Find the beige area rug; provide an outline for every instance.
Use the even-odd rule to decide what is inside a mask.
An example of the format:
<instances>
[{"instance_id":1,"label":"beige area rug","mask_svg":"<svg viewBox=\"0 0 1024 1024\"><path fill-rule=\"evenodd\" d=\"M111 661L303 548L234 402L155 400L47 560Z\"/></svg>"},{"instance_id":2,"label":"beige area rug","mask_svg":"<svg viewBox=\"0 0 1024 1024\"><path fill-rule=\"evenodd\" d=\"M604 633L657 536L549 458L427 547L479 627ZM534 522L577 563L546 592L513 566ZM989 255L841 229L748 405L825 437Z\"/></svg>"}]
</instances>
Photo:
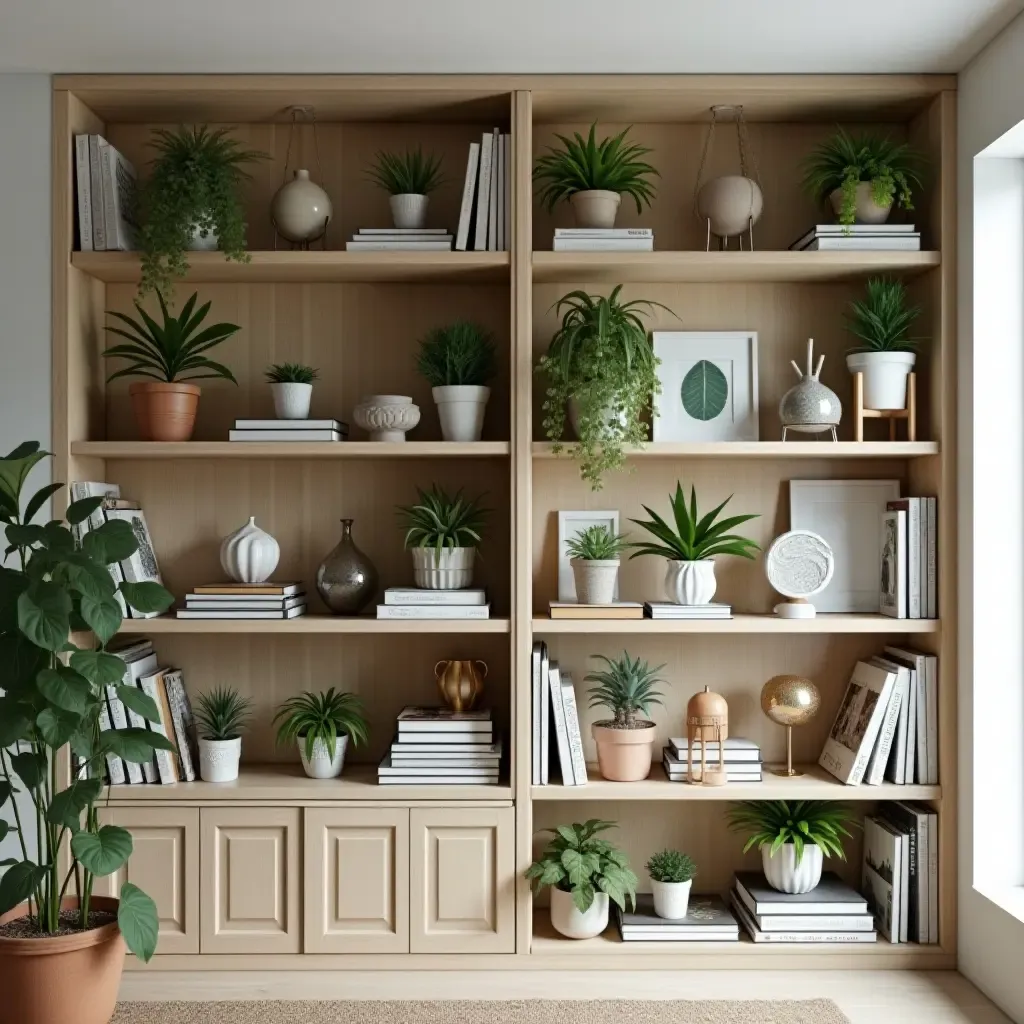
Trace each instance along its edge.
<instances>
[{"instance_id":1,"label":"beige area rug","mask_svg":"<svg viewBox=\"0 0 1024 1024\"><path fill-rule=\"evenodd\" d=\"M526 1000L482 1002L460 1001L242 1002L189 1003L120 1003L111 1024L849 1024L848 1020L831 1000L791 1001L569 1001Z\"/></svg>"}]
</instances>

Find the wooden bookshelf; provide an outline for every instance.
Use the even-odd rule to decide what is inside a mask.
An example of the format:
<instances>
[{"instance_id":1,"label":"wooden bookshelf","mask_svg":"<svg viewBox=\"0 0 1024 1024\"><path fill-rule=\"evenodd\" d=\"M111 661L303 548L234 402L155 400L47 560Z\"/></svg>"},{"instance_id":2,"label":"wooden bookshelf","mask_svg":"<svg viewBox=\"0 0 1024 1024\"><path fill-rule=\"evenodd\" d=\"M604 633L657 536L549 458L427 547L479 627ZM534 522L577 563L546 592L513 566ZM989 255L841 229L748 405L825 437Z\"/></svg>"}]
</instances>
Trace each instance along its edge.
<instances>
[{"instance_id":1,"label":"wooden bookshelf","mask_svg":"<svg viewBox=\"0 0 1024 1024\"><path fill-rule=\"evenodd\" d=\"M370 441L322 442L245 442L211 441L170 442L108 441L81 441L71 445L72 455L113 460L206 459L332 459L501 458L510 456L510 444L503 441L486 441L463 443L439 441L374 442Z\"/></svg>"},{"instance_id":2,"label":"wooden bookshelf","mask_svg":"<svg viewBox=\"0 0 1024 1024\"><path fill-rule=\"evenodd\" d=\"M786 619L770 614L735 614L732 618L719 620L711 619L678 620L658 619L552 619L546 616L534 617L533 629L536 634L571 634L578 635L615 633L641 636L647 634L755 634L778 635L807 634L875 634L882 636L909 634L934 634L940 632L940 620L910 619L896 619L871 614L821 614L806 620Z\"/></svg>"}]
</instances>

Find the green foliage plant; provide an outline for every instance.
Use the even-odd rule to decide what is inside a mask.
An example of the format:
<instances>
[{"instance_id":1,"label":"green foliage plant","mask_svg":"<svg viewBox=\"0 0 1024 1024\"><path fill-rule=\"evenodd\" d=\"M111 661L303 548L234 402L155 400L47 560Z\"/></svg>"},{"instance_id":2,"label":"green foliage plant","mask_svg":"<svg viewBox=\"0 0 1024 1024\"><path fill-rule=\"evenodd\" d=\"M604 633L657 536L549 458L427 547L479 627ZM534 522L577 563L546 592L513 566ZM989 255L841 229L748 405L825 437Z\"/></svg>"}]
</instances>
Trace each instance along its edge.
<instances>
[{"instance_id":1,"label":"green foliage plant","mask_svg":"<svg viewBox=\"0 0 1024 1024\"><path fill-rule=\"evenodd\" d=\"M595 659L604 662L606 669L585 675L585 681L597 684L587 691L591 699L589 707L604 707L611 711L614 716L612 720L596 724L618 729L648 728L651 724L648 720L638 718L639 712L649 716L651 705L661 704L662 693L656 689L657 684L665 682L656 675L666 666L651 667L639 657L633 660L625 650L621 658L613 660L603 655L592 655Z\"/></svg>"},{"instance_id":2,"label":"green foliage plant","mask_svg":"<svg viewBox=\"0 0 1024 1024\"><path fill-rule=\"evenodd\" d=\"M252 698L241 696L235 688L229 686L215 687L208 693L199 695L195 715L199 737L211 741L226 741L238 738L246 728L251 717Z\"/></svg>"},{"instance_id":3,"label":"green foliage plant","mask_svg":"<svg viewBox=\"0 0 1024 1024\"><path fill-rule=\"evenodd\" d=\"M785 844L790 843L794 846L796 863L801 864L804 850L810 844L816 845L825 857L834 856L846 860L842 839L851 835L846 826L859 827L853 820L849 809L830 801L814 800L798 801L770 800L766 801L750 801L733 805L729 813L729 827L735 831L751 832L743 848L744 853L755 847L759 849L769 845L771 857Z\"/></svg>"},{"instance_id":4,"label":"green foliage plant","mask_svg":"<svg viewBox=\"0 0 1024 1024\"><path fill-rule=\"evenodd\" d=\"M0 808L12 804L0 817L0 840L13 833L19 846L0 880L0 915L27 902L29 922L40 935L54 934L69 923L60 917L61 899L76 894L80 905L74 927L87 930L94 882L121 869L133 851L132 835L121 826L100 824L97 808L103 789L102 777L107 754L135 763L149 762L155 750L174 750L165 736L145 728L99 729L107 686L115 686L119 698L143 719L158 722L161 715L152 699L136 687L123 685L124 662L106 647L123 623L117 591L128 606L141 612L162 612L172 604L172 595L155 582L114 584L110 567L135 553L139 545L128 523L112 520L78 538L78 529L102 504L100 496L71 503L62 519L34 522L48 500L65 485L56 483L43 487L23 502L23 489L31 468L51 455L34 442L25 442L0 460L0 523L6 530L7 545L0 571L0 658L4 667L0 700ZM153 956L157 941L158 917L153 899L127 880L119 890L118 925L128 948L145 962ZM68 747L76 762L74 779L59 778L60 754ZM91 630L96 646L78 647L75 635ZM60 860L65 849L71 854L65 871Z\"/></svg>"},{"instance_id":5,"label":"green foliage plant","mask_svg":"<svg viewBox=\"0 0 1024 1024\"><path fill-rule=\"evenodd\" d=\"M272 364L265 372L265 380L270 383L288 383L311 384L320 377L318 369L305 364L287 362L279 364Z\"/></svg>"},{"instance_id":6,"label":"green foliage plant","mask_svg":"<svg viewBox=\"0 0 1024 1024\"><path fill-rule=\"evenodd\" d=\"M604 190L627 195L633 199L639 214L644 203L649 206L656 193L655 187L647 178L660 173L642 158L653 151L649 148L625 141L631 125L617 135L596 142L596 122L591 125L586 141L577 131L571 138L556 135L563 148L548 147L548 152L537 159L533 174L534 180L542 184L539 195L540 203L550 211L560 202L581 191Z\"/></svg>"},{"instance_id":7,"label":"green foliage plant","mask_svg":"<svg viewBox=\"0 0 1024 1024\"><path fill-rule=\"evenodd\" d=\"M597 891L604 892L620 909L625 910L627 901L634 910L637 879L625 854L597 834L617 826L611 822L591 819L584 822L543 830L554 835L539 859L533 862L525 874L536 894L548 885L571 894L575 906L583 914L592 907Z\"/></svg>"},{"instance_id":8,"label":"green foliage plant","mask_svg":"<svg viewBox=\"0 0 1024 1024\"><path fill-rule=\"evenodd\" d=\"M627 445L641 446L647 439L648 427L644 418L661 386L656 371L660 361L655 356L640 314L648 315L655 307L667 309L658 303L641 299L619 302L622 285L617 285L608 296L592 296L578 289L560 298L554 307L563 317L546 353L540 360L536 372L546 375L548 384L543 405L543 428L556 453L561 452L567 405L571 398L576 402L579 438L571 453L579 462L581 475L595 491L601 488L603 475L624 465Z\"/></svg>"},{"instance_id":9,"label":"green foliage plant","mask_svg":"<svg viewBox=\"0 0 1024 1024\"><path fill-rule=\"evenodd\" d=\"M231 127L180 126L175 130L155 128L150 145L156 152L149 179L141 189L142 221L140 236L142 251L141 294L154 290L167 295L174 281L184 276L188 270L187 253L196 231L204 238L214 233L226 259L247 263L250 257L246 251L246 225L240 188L251 178L244 165L267 158L267 154L243 148L231 135Z\"/></svg>"},{"instance_id":10,"label":"green foliage plant","mask_svg":"<svg viewBox=\"0 0 1024 1024\"><path fill-rule=\"evenodd\" d=\"M649 521L629 520L650 533L658 543L647 541L631 545L635 550L630 559L648 555L676 561L697 561L709 559L717 555L733 555L753 560L759 547L753 540L727 532L760 516L742 515L719 520L719 515L730 500L731 496L702 518L698 511L695 487L691 486L689 509L681 484L677 480L677 490L670 498L674 522L674 527L666 522L648 506L642 506L650 517Z\"/></svg>"},{"instance_id":11,"label":"green foliage plant","mask_svg":"<svg viewBox=\"0 0 1024 1024\"><path fill-rule=\"evenodd\" d=\"M480 544L483 524L490 510L480 507L481 496L472 500L464 497L461 489L451 496L441 487L433 484L426 492L417 487L418 501L412 505L398 507L398 513L404 519L406 527L405 548L433 548L439 556L443 549L476 547Z\"/></svg>"},{"instance_id":12,"label":"green foliage plant","mask_svg":"<svg viewBox=\"0 0 1024 1024\"><path fill-rule=\"evenodd\" d=\"M433 329L421 340L417 360L417 369L432 387L459 385L485 386L495 376L497 367L495 342L492 334L479 325L465 321L458 321L449 325Z\"/></svg>"},{"instance_id":13,"label":"green foliage plant","mask_svg":"<svg viewBox=\"0 0 1024 1024\"><path fill-rule=\"evenodd\" d=\"M568 540L567 549L570 559L578 559L587 561L616 560L628 546L624 534L614 534L606 525L598 524L587 528Z\"/></svg>"},{"instance_id":14,"label":"green foliage plant","mask_svg":"<svg viewBox=\"0 0 1024 1024\"><path fill-rule=\"evenodd\" d=\"M361 700L351 693L337 691L332 687L325 692L318 693L306 692L293 696L283 702L274 717L275 722L280 720L277 736L278 745L291 745L298 739L303 739L306 758L312 758L318 740L332 757L338 735L348 735L354 747L366 743L370 735Z\"/></svg>"},{"instance_id":15,"label":"green foliage plant","mask_svg":"<svg viewBox=\"0 0 1024 1024\"><path fill-rule=\"evenodd\" d=\"M866 283L866 299L851 301L849 313L846 318L847 330L860 341L850 352L915 352L918 341L907 334L922 311L919 306L907 306L906 287L902 281L888 278L872 278Z\"/></svg>"},{"instance_id":16,"label":"green foliage plant","mask_svg":"<svg viewBox=\"0 0 1024 1024\"><path fill-rule=\"evenodd\" d=\"M134 303L139 320L113 310L107 312L130 329L107 325L106 330L126 340L104 349L103 356L130 361L130 365L111 374L107 382L126 376L147 377L163 382L216 378L229 380L237 385L237 381L227 366L208 359L205 353L232 337L240 328L232 323L219 323L200 328L211 306L209 301L195 311L198 293L192 293L177 318L170 312L162 294L157 292L163 322L158 322L146 312L138 301Z\"/></svg>"},{"instance_id":17,"label":"green foliage plant","mask_svg":"<svg viewBox=\"0 0 1024 1024\"><path fill-rule=\"evenodd\" d=\"M424 154L421 147L415 149L400 153L380 151L376 154L376 162L367 172L369 179L384 191L393 196L410 194L427 195L438 188L445 181L441 171L442 159L434 154Z\"/></svg>"},{"instance_id":18,"label":"green foliage plant","mask_svg":"<svg viewBox=\"0 0 1024 1024\"><path fill-rule=\"evenodd\" d=\"M652 880L667 883L682 883L692 880L697 874L696 865L690 856L680 851L667 849L651 856L646 864L645 868Z\"/></svg>"}]
</instances>

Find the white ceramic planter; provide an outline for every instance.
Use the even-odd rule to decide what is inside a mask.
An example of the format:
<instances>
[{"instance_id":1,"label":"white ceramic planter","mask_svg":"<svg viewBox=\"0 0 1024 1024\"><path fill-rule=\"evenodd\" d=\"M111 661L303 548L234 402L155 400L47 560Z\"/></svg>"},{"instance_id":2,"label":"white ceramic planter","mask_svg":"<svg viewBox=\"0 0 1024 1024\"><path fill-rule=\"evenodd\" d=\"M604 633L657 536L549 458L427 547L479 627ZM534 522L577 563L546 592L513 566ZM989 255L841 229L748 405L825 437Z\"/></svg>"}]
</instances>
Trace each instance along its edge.
<instances>
[{"instance_id":1,"label":"white ceramic planter","mask_svg":"<svg viewBox=\"0 0 1024 1024\"><path fill-rule=\"evenodd\" d=\"M580 411L578 402L574 399L570 399L568 406L570 424L577 438L579 438L580 434L579 423ZM626 415L624 411L620 411L617 416L609 405L602 412L602 419L603 423L609 423L616 419L620 426L624 428L626 424Z\"/></svg>"},{"instance_id":2,"label":"white ceramic planter","mask_svg":"<svg viewBox=\"0 0 1024 1024\"><path fill-rule=\"evenodd\" d=\"M473 566L476 549L472 547L454 548L444 548L439 553L433 548L415 547L411 549L413 564L415 585L420 588L436 590L453 590L462 589L472 586Z\"/></svg>"},{"instance_id":3,"label":"white ceramic planter","mask_svg":"<svg viewBox=\"0 0 1024 1024\"><path fill-rule=\"evenodd\" d=\"M345 734L336 737L333 753L328 750L327 746L321 739L314 742L312 757L307 759L305 737L297 737L296 741L299 749L302 766L307 776L316 779L325 779L338 777L342 771L349 737Z\"/></svg>"},{"instance_id":4,"label":"white ceramic planter","mask_svg":"<svg viewBox=\"0 0 1024 1024\"><path fill-rule=\"evenodd\" d=\"M860 352L847 354L847 366L851 373L863 372L863 398L865 409L904 409L906 405L908 376L915 364L915 353L893 351L889 352Z\"/></svg>"},{"instance_id":5,"label":"white ceramic planter","mask_svg":"<svg viewBox=\"0 0 1024 1024\"><path fill-rule=\"evenodd\" d=\"M202 236L199 227L194 227L188 247L188 251L216 251L219 246L219 238L215 230L209 230L205 237Z\"/></svg>"},{"instance_id":6,"label":"white ceramic planter","mask_svg":"<svg viewBox=\"0 0 1024 1024\"><path fill-rule=\"evenodd\" d=\"M655 912L657 916L667 920L681 920L686 917L688 910L688 903L692 880L688 880L684 882L665 882L652 879L652 890Z\"/></svg>"},{"instance_id":7,"label":"white ceramic planter","mask_svg":"<svg viewBox=\"0 0 1024 1024\"><path fill-rule=\"evenodd\" d=\"M390 196L390 206L395 228L402 229L420 229L425 225L429 196L424 194L402 194Z\"/></svg>"},{"instance_id":8,"label":"white ceramic planter","mask_svg":"<svg viewBox=\"0 0 1024 1024\"><path fill-rule=\"evenodd\" d=\"M358 426L369 433L370 441L397 442L405 442L406 433L414 428L420 420L420 409L409 396L389 395L371 395L363 398L360 404L353 409L353 418Z\"/></svg>"},{"instance_id":9,"label":"white ceramic planter","mask_svg":"<svg viewBox=\"0 0 1024 1024\"><path fill-rule=\"evenodd\" d=\"M667 598L670 602L682 605L704 605L709 603L715 595L717 584L715 576L715 562L710 559L696 561L687 561L671 560L667 562L667 569L665 587Z\"/></svg>"},{"instance_id":10,"label":"white ceramic planter","mask_svg":"<svg viewBox=\"0 0 1024 1024\"><path fill-rule=\"evenodd\" d=\"M570 195L570 203L573 209L577 226L581 228L594 229L604 228L609 229L614 227L618 209L622 199L619 193L606 190L584 190Z\"/></svg>"},{"instance_id":11,"label":"white ceramic planter","mask_svg":"<svg viewBox=\"0 0 1024 1024\"><path fill-rule=\"evenodd\" d=\"M215 783L237 781L241 748L241 736L228 740L209 740L199 736L198 742L200 766L200 775L203 781Z\"/></svg>"},{"instance_id":12,"label":"white ceramic planter","mask_svg":"<svg viewBox=\"0 0 1024 1024\"><path fill-rule=\"evenodd\" d=\"M600 605L614 603L616 586L620 564L620 559L596 560L572 559L570 563L573 571L577 602L586 605Z\"/></svg>"},{"instance_id":13,"label":"white ceramic planter","mask_svg":"<svg viewBox=\"0 0 1024 1024\"><path fill-rule=\"evenodd\" d=\"M819 883L822 875L823 859L822 851L817 845L810 843L804 846L801 862L797 866L795 848L792 844L788 843L781 846L772 857L770 844L761 847L763 869L767 882L776 890L787 893L796 894L812 891Z\"/></svg>"},{"instance_id":14,"label":"white ceramic planter","mask_svg":"<svg viewBox=\"0 0 1024 1024\"><path fill-rule=\"evenodd\" d=\"M220 548L220 560L222 568L232 581L253 584L262 583L270 579L279 562L280 548L273 536L256 526L255 517L249 517L248 523L224 539Z\"/></svg>"},{"instance_id":15,"label":"white ceramic planter","mask_svg":"<svg viewBox=\"0 0 1024 1024\"><path fill-rule=\"evenodd\" d=\"M271 201L271 220L276 230L287 240L293 243L303 244L321 238L325 233L333 212L331 200L324 189L312 181L308 169L296 169L293 175L293 179L280 187Z\"/></svg>"},{"instance_id":16,"label":"white ceramic planter","mask_svg":"<svg viewBox=\"0 0 1024 1024\"><path fill-rule=\"evenodd\" d=\"M313 384L293 382L280 382L270 384L276 417L280 419L293 420L303 420L308 418L313 387Z\"/></svg>"},{"instance_id":17,"label":"white ceramic planter","mask_svg":"<svg viewBox=\"0 0 1024 1024\"><path fill-rule=\"evenodd\" d=\"M606 893L600 892L596 893L593 903L586 913L581 913L573 901L571 893L552 887L550 891L551 899L551 922L555 930L568 938L577 939L593 938L601 934L607 928L609 919L609 899Z\"/></svg>"},{"instance_id":18,"label":"white ceramic planter","mask_svg":"<svg viewBox=\"0 0 1024 1024\"><path fill-rule=\"evenodd\" d=\"M490 388L485 386L461 385L432 387L432 395L437 406L443 440L457 442L475 442L481 439L486 407L490 394Z\"/></svg>"},{"instance_id":19,"label":"white ceramic planter","mask_svg":"<svg viewBox=\"0 0 1024 1024\"><path fill-rule=\"evenodd\" d=\"M859 182L856 188L855 213L855 222L859 224L878 224L885 223L891 211L892 203L882 206L876 203L872 197L870 182ZM842 188L837 188L831 192L829 197L834 213L839 216L842 206Z\"/></svg>"}]
</instances>

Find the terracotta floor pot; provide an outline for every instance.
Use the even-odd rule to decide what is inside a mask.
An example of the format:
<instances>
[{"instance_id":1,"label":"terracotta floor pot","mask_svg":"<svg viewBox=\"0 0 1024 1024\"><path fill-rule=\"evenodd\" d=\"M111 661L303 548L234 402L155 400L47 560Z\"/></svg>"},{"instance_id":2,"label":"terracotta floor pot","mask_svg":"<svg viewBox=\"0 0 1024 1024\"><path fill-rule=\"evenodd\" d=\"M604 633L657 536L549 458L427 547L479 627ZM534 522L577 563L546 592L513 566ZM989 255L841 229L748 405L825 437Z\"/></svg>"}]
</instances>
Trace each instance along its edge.
<instances>
[{"instance_id":1,"label":"terracotta floor pot","mask_svg":"<svg viewBox=\"0 0 1024 1024\"><path fill-rule=\"evenodd\" d=\"M181 442L190 440L193 431L201 389L197 386L185 383L135 382L129 388L141 440L150 441Z\"/></svg>"},{"instance_id":2,"label":"terracotta floor pot","mask_svg":"<svg viewBox=\"0 0 1024 1024\"><path fill-rule=\"evenodd\" d=\"M603 723L595 723L591 728L597 746L599 769L602 776L609 781L628 782L640 781L647 778L651 768L655 731L653 723L646 723L646 727L633 729L615 729Z\"/></svg>"},{"instance_id":3,"label":"terracotta floor pot","mask_svg":"<svg viewBox=\"0 0 1024 1024\"><path fill-rule=\"evenodd\" d=\"M23 1024L108 1024L114 1012L125 958L125 946L116 922L87 932L49 938L0 938L0 1016L3 1020ZM109 897L92 896L91 908L117 913L118 900ZM1 924L25 915L27 907L24 903L0 917ZM66 898L61 905L66 909L78 908L78 898Z\"/></svg>"}]
</instances>

